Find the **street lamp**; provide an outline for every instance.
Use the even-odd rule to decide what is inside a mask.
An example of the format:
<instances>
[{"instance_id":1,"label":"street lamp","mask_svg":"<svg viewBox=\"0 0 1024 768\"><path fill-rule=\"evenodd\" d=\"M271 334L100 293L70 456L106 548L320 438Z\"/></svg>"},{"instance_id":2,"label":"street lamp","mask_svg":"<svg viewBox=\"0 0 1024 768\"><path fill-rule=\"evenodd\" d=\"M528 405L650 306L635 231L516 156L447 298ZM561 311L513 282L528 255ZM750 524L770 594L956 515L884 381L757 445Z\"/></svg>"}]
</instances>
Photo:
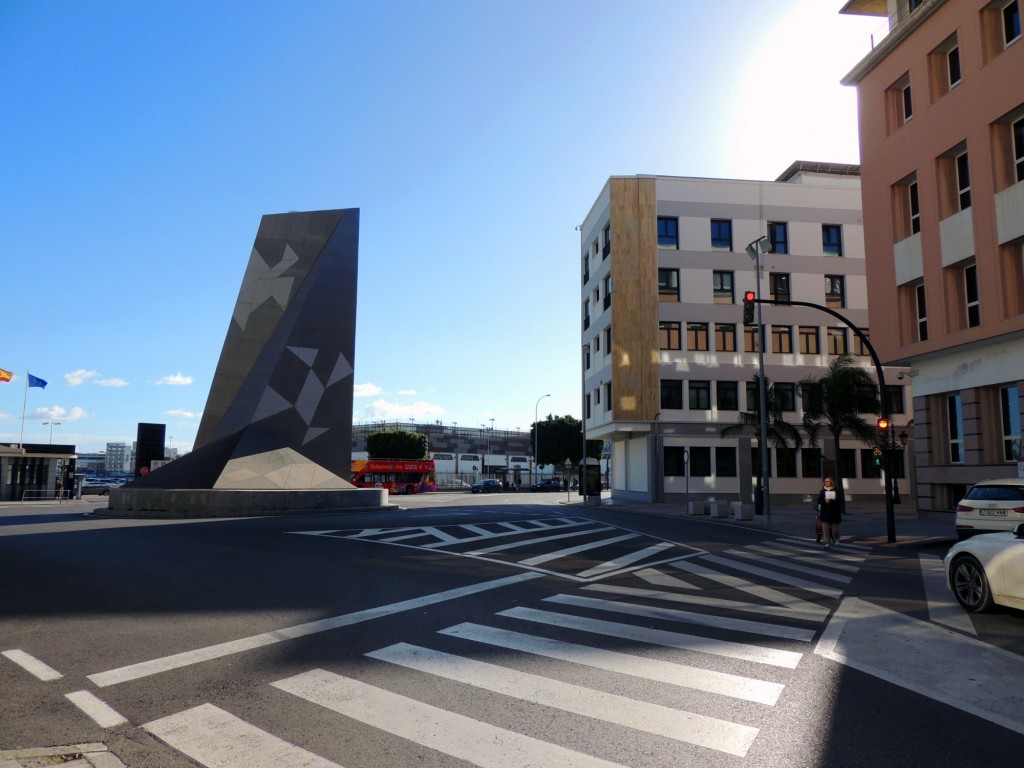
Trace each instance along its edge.
<instances>
[{"instance_id":1,"label":"street lamp","mask_svg":"<svg viewBox=\"0 0 1024 768\"><path fill-rule=\"evenodd\" d=\"M538 455L539 433L538 412L539 402L545 398L550 397L550 393L542 396L538 399L535 405L534 438L534 456L533 467L537 467ZM531 485L536 482L533 469L531 471Z\"/></svg>"},{"instance_id":2,"label":"street lamp","mask_svg":"<svg viewBox=\"0 0 1024 768\"><path fill-rule=\"evenodd\" d=\"M62 422L43 422L42 425L45 426L50 426L49 439L49 443L52 444L53 428L55 426L60 426Z\"/></svg>"},{"instance_id":3,"label":"street lamp","mask_svg":"<svg viewBox=\"0 0 1024 768\"><path fill-rule=\"evenodd\" d=\"M766 236L762 236L747 245L745 250L749 257L755 261L756 281L756 293L758 337L759 394L760 428L759 442L762 498L767 522L771 523L769 484L770 473L767 444L767 394L764 365L765 334L762 319L761 290L761 274L760 257L762 253L770 253L772 249L771 240Z\"/></svg>"}]
</instances>

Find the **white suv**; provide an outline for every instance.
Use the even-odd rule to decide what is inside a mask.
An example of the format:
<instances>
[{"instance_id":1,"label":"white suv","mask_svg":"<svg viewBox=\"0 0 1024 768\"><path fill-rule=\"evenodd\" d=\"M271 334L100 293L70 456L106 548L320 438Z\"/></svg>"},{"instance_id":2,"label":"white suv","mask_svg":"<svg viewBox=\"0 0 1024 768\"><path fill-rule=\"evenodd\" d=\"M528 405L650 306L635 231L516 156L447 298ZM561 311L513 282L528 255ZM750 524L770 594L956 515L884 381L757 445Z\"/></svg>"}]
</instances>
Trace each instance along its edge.
<instances>
[{"instance_id":1,"label":"white suv","mask_svg":"<svg viewBox=\"0 0 1024 768\"><path fill-rule=\"evenodd\" d=\"M956 506L956 528L958 537L962 540L973 534L1000 531L1012 531L1017 524L1024 522L1024 478L1008 478L980 482L973 486Z\"/></svg>"}]
</instances>

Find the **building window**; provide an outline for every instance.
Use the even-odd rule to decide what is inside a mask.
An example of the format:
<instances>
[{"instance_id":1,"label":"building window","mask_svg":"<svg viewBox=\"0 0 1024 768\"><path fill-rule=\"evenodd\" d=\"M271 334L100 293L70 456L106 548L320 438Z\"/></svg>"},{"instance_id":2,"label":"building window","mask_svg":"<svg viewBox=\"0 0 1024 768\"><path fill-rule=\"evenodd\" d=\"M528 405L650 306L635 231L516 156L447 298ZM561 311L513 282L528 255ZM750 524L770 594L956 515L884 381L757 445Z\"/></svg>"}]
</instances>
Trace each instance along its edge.
<instances>
[{"instance_id":1,"label":"building window","mask_svg":"<svg viewBox=\"0 0 1024 768\"><path fill-rule=\"evenodd\" d=\"M955 157L956 180L959 210L964 210L971 206L971 192L968 153L964 152Z\"/></svg>"},{"instance_id":2,"label":"building window","mask_svg":"<svg viewBox=\"0 0 1024 768\"><path fill-rule=\"evenodd\" d=\"M745 351L749 353L755 353L760 351L759 342L760 336L757 326L744 326Z\"/></svg>"},{"instance_id":3,"label":"building window","mask_svg":"<svg viewBox=\"0 0 1024 768\"><path fill-rule=\"evenodd\" d=\"M865 338L869 338L869 332L861 328L861 334L854 334L854 355L862 357L866 356L870 356L869 348L867 343L865 343Z\"/></svg>"},{"instance_id":4,"label":"building window","mask_svg":"<svg viewBox=\"0 0 1024 768\"><path fill-rule=\"evenodd\" d=\"M602 238L603 242L602 249L602 260L607 259L611 252L611 238L612 236L610 224L607 224L602 231Z\"/></svg>"},{"instance_id":5,"label":"building window","mask_svg":"<svg viewBox=\"0 0 1024 768\"><path fill-rule=\"evenodd\" d=\"M591 416L591 396L588 392L585 397L585 407L586 417L588 420Z\"/></svg>"},{"instance_id":6,"label":"building window","mask_svg":"<svg viewBox=\"0 0 1024 768\"><path fill-rule=\"evenodd\" d=\"M822 224L822 244L824 253L837 256L843 256L842 233L841 225L835 224Z\"/></svg>"},{"instance_id":7,"label":"building window","mask_svg":"<svg viewBox=\"0 0 1024 768\"><path fill-rule=\"evenodd\" d=\"M1020 9L1018 0L1014 0L1004 6L1002 10L1004 44L1008 45L1021 37L1021 24Z\"/></svg>"},{"instance_id":8,"label":"building window","mask_svg":"<svg viewBox=\"0 0 1024 768\"><path fill-rule=\"evenodd\" d=\"M687 323L687 347L688 351L709 351L708 323Z\"/></svg>"},{"instance_id":9,"label":"building window","mask_svg":"<svg viewBox=\"0 0 1024 768\"><path fill-rule=\"evenodd\" d=\"M796 412L796 385L793 383L786 383L774 383L773 390L777 407L782 411L787 412Z\"/></svg>"},{"instance_id":10,"label":"building window","mask_svg":"<svg viewBox=\"0 0 1024 768\"><path fill-rule=\"evenodd\" d=\"M612 384L609 382L604 384L605 410L610 412L612 408Z\"/></svg>"},{"instance_id":11,"label":"building window","mask_svg":"<svg viewBox=\"0 0 1024 768\"><path fill-rule=\"evenodd\" d=\"M710 389L710 381L690 381L689 383L689 406L690 410L711 410Z\"/></svg>"},{"instance_id":12,"label":"building window","mask_svg":"<svg viewBox=\"0 0 1024 768\"><path fill-rule=\"evenodd\" d=\"M1015 177L1018 182L1024 181L1024 118L1021 118L1012 124L1011 128L1013 149L1013 153L1015 172Z\"/></svg>"},{"instance_id":13,"label":"building window","mask_svg":"<svg viewBox=\"0 0 1024 768\"><path fill-rule=\"evenodd\" d=\"M595 336L593 340L593 346L595 353L600 351L601 347L601 341L600 336Z\"/></svg>"},{"instance_id":14,"label":"building window","mask_svg":"<svg viewBox=\"0 0 1024 768\"><path fill-rule=\"evenodd\" d=\"M1023 437L1021 423L1020 395L1018 386L1009 386L1000 389L1000 399L1002 434L1003 461L1015 461L1014 452L1014 441Z\"/></svg>"},{"instance_id":15,"label":"building window","mask_svg":"<svg viewBox=\"0 0 1024 768\"><path fill-rule=\"evenodd\" d=\"M601 403L601 388L599 387L594 389L594 401L597 405Z\"/></svg>"},{"instance_id":16,"label":"building window","mask_svg":"<svg viewBox=\"0 0 1024 768\"><path fill-rule=\"evenodd\" d=\"M715 447L715 474L719 477L737 477L737 458L736 449L732 447Z\"/></svg>"},{"instance_id":17,"label":"building window","mask_svg":"<svg viewBox=\"0 0 1024 768\"><path fill-rule=\"evenodd\" d=\"M735 324L719 323L715 323L715 352L736 352L736 328Z\"/></svg>"},{"instance_id":18,"label":"building window","mask_svg":"<svg viewBox=\"0 0 1024 768\"><path fill-rule=\"evenodd\" d=\"M583 321L584 329L589 328L591 320L590 303L590 299L584 301L584 316Z\"/></svg>"},{"instance_id":19,"label":"building window","mask_svg":"<svg viewBox=\"0 0 1024 768\"><path fill-rule=\"evenodd\" d=\"M666 217L657 217L657 227L658 243L659 247L678 248L678 219Z\"/></svg>"},{"instance_id":20,"label":"building window","mask_svg":"<svg viewBox=\"0 0 1024 768\"><path fill-rule=\"evenodd\" d=\"M801 473L803 478L820 478L822 474L822 456L820 448L801 448Z\"/></svg>"},{"instance_id":21,"label":"building window","mask_svg":"<svg viewBox=\"0 0 1024 768\"><path fill-rule=\"evenodd\" d=\"M838 275L825 275L825 302L827 307L834 308L842 308L846 306L845 301L845 280L844 276Z\"/></svg>"},{"instance_id":22,"label":"building window","mask_svg":"<svg viewBox=\"0 0 1024 768\"><path fill-rule=\"evenodd\" d=\"M689 467L691 477L709 477L712 475L711 462L711 453L709 447L690 447L689 452L690 458Z\"/></svg>"},{"instance_id":23,"label":"building window","mask_svg":"<svg viewBox=\"0 0 1024 768\"><path fill-rule=\"evenodd\" d=\"M768 227L768 236L774 253L789 254L788 237L788 222L769 222Z\"/></svg>"},{"instance_id":24,"label":"building window","mask_svg":"<svg viewBox=\"0 0 1024 768\"><path fill-rule=\"evenodd\" d=\"M670 268L658 268L659 292L659 301L679 301L679 270Z\"/></svg>"},{"instance_id":25,"label":"building window","mask_svg":"<svg viewBox=\"0 0 1024 768\"><path fill-rule=\"evenodd\" d=\"M951 463L964 463L963 438L963 422L962 403L960 395L952 395L947 397L947 424L949 439L949 459Z\"/></svg>"},{"instance_id":26,"label":"building window","mask_svg":"<svg viewBox=\"0 0 1024 768\"><path fill-rule=\"evenodd\" d=\"M603 332L605 347L605 353L610 354L612 350L611 340L612 336L612 331L611 327L607 327Z\"/></svg>"},{"instance_id":27,"label":"building window","mask_svg":"<svg viewBox=\"0 0 1024 768\"><path fill-rule=\"evenodd\" d=\"M797 477L797 449L788 447L778 447L775 452L776 454L776 473L778 477L789 477L793 478Z\"/></svg>"},{"instance_id":28,"label":"building window","mask_svg":"<svg viewBox=\"0 0 1024 768\"><path fill-rule=\"evenodd\" d=\"M737 382L733 381L716 381L717 407L719 411L738 411L739 407Z\"/></svg>"},{"instance_id":29,"label":"building window","mask_svg":"<svg viewBox=\"0 0 1024 768\"><path fill-rule=\"evenodd\" d=\"M777 301L781 301L785 302L790 300L790 275L787 273L770 273L769 278L769 285L772 298Z\"/></svg>"},{"instance_id":30,"label":"building window","mask_svg":"<svg viewBox=\"0 0 1024 768\"><path fill-rule=\"evenodd\" d=\"M732 304L735 303L734 292L734 273L730 271L713 271L713 279L714 303Z\"/></svg>"},{"instance_id":31,"label":"building window","mask_svg":"<svg viewBox=\"0 0 1024 768\"><path fill-rule=\"evenodd\" d=\"M585 369L589 370L591 366L591 355L590 348L589 344L584 346L583 350L584 358L584 363Z\"/></svg>"},{"instance_id":32,"label":"building window","mask_svg":"<svg viewBox=\"0 0 1024 768\"><path fill-rule=\"evenodd\" d=\"M612 279L610 274L603 279L604 291L603 307L606 309L610 307L612 286Z\"/></svg>"},{"instance_id":33,"label":"building window","mask_svg":"<svg viewBox=\"0 0 1024 768\"><path fill-rule=\"evenodd\" d=\"M819 330L818 326L799 326L799 342L801 354L815 355L820 353Z\"/></svg>"},{"instance_id":34,"label":"building window","mask_svg":"<svg viewBox=\"0 0 1024 768\"><path fill-rule=\"evenodd\" d=\"M920 232L920 210L918 184L916 180L911 182L907 186L908 205L910 224L910 229L912 235Z\"/></svg>"},{"instance_id":35,"label":"building window","mask_svg":"<svg viewBox=\"0 0 1024 768\"><path fill-rule=\"evenodd\" d=\"M978 290L977 271L977 265L971 265L964 268L963 274L964 278L965 300L968 327L975 327L980 325L980 302Z\"/></svg>"},{"instance_id":36,"label":"building window","mask_svg":"<svg viewBox=\"0 0 1024 768\"><path fill-rule=\"evenodd\" d=\"M925 289L923 282L915 287L915 297L917 321L918 341L926 341L928 338L928 328Z\"/></svg>"},{"instance_id":37,"label":"building window","mask_svg":"<svg viewBox=\"0 0 1024 768\"><path fill-rule=\"evenodd\" d=\"M666 477L685 477L687 464L687 451L686 447L669 446L664 447L664 472Z\"/></svg>"},{"instance_id":38,"label":"building window","mask_svg":"<svg viewBox=\"0 0 1024 768\"><path fill-rule=\"evenodd\" d=\"M901 118L903 123L907 123L913 116L913 107L911 85L908 83L900 89L901 109L902 107Z\"/></svg>"},{"instance_id":39,"label":"building window","mask_svg":"<svg viewBox=\"0 0 1024 768\"><path fill-rule=\"evenodd\" d=\"M683 382L680 380L669 380L663 379L661 382L661 408L664 410L681 410L683 407Z\"/></svg>"},{"instance_id":40,"label":"building window","mask_svg":"<svg viewBox=\"0 0 1024 768\"><path fill-rule=\"evenodd\" d=\"M771 328L772 340L772 352L778 354L792 354L792 326L773 325Z\"/></svg>"},{"instance_id":41,"label":"building window","mask_svg":"<svg viewBox=\"0 0 1024 768\"><path fill-rule=\"evenodd\" d=\"M676 321L661 321L659 324L659 348L662 350L681 350L681 323Z\"/></svg>"},{"instance_id":42,"label":"building window","mask_svg":"<svg viewBox=\"0 0 1024 768\"><path fill-rule=\"evenodd\" d=\"M958 84L961 80L961 73L959 49L958 46L954 46L946 55L948 78L949 87L951 88Z\"/></svg>"},{"instance_id":43,"label":"building window","mask_svg":"<svg viewBox=\"0 0 1024 768\"><path fill-rule=\"evenodd\" d=\"M732 250L732 220L711 219L711 242L712 248L721 249Z\"/></svg>"},{"instance_id":44,"label":"building window","mask_svg":"<svg viewBox=\"0 0 1024 768\"><path fill-rule=\"evenodd\" d=\"M887 412L891 415L904 413L905 407L904 387L901 385L886 385L885 390L885 401Z\"/></svg>"},{"instance_id":45,"label":"building window","mask_svg":"<svg viewBox=\"0 0 1024 768\"><path fill-rule=\"evenodd\" d=\"M839 327L829 327L827 330L828 344L828 355L844 355L848 353L847 338L847 333L845 328Z\"/></svg>"},{"instance_id":46,"label":"building window","mask_svg":"<svg viewBox=\"0 0 1024 768\"><path fill-rule=\"evenodd\" d=\"M582 258L583 284L585 285L590 279L590 258L589 253L584 254Z\"/></svg>"}]
</instances>

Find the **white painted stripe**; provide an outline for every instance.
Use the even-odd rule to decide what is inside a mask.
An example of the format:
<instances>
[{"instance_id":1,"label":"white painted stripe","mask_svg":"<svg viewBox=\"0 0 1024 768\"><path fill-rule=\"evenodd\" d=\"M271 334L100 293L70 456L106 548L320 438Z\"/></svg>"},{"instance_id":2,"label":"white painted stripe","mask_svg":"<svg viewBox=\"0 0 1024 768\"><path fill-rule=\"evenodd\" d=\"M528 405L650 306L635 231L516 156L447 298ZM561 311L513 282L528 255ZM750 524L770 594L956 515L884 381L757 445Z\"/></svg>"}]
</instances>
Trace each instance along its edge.
<instances>
[{"instance_id":1,"label":"white painted stripe","mask_svg":"<svg viewBox=\"0 0 1024 768\"><path fill-rule=\"evenodd\" d=\"M795 669L802 657L801 653L773 649L764 647L661 630L651 629L620 623L519 607L501 612L497 615L634 641L675 648L786 668Z\"/></svg>"},{"instance_id":2,"label":"white painted stripe","mask_svg":"<svg viewBox=\"0 0 1024 768\"><path fill-rule=\"evenodd\" d=\"M856 598L846 598L842 602L818 645L815 653L1024 735L1024 710L1019 705L1021 698L1020 682L1024 677L1024 660L1018 655L926 621L922 621Z\"/></svg>"},{"instance_id":3,"label":"white painted stripe","mask_svg":"<svg viewBox=\"0 0 1024 768\"><path fill-rule=\"evenodd\" d=\"M248 637L151 660L88 676L89 680L99 687L103 687L128 681L269 645L279 642L351 625L515 584L540 577L538 573L527 572L434 594L321 620L275 630Z\"/></svg>"},{"instance_id":4,"label":"white painted stripe","mask_svg":"<svg viewBox=\"0 0 1024 768\"><path fill-rule=\"evenodd\" d=\"M426 529L419 529L413 533L409 533L397 536L391 536L384 538L378 538L371 540L378 543L396 544L394 543L416 539L426 539L429 534ZM434 543L423 544L428 547ZM448 543L443 541L440 544Z\"/></svg>"},{"instance_id":5,"label":"white painted stripe","mask_svg":"<svg viewBox=\"0 0 1024 768\"><path fill-rule=\"evenodd\" d=\"M585 578L592 578L596 576L627 567L639 561L653 556L674 546L671 542L662 542L633 552L611 561L602 564L577 574L579 576Z\"/></svg>"},{"instance_id":6,"label":"white painted stripe","mask_svg":"<svg viewBox=\"0 0 1024 768\"><path fill-rule=\"evenodd\" d=\"M460 527L466 530L476 534L481 537L486 537L494 534L492 532L475 525L469 524L465 524Z\"/></svg>"},{"instance_id":7,"label":"white painted stripe","mask_svg":"<svg viewBox=\"0 0 1024 768\"><path fill-rule=\"evenodd\" d=\"M111 728L126 723L126 719L110 706L90 692L85 690L81 690L65 694L66 698L74 704L98 725L103 728Z\"/></svg>"},{"instance_id":8,"label":"white painted stripe","mask_svg":"<svg viewBox=\"0 0 1024 768\"><path fill-rule=\"evenodd\" d=\"M646 581L658 586L689 590L698 590L698 587L677 577L667 574L652 568L646 568L641 570L636 571L636 575Z\"/></svg>"},{"instance_id":9,"label":"white painted stripe","mask_svg":"<svg viewBox=\"0 0 1024 768\"><path fill-rule=\"evenodd\" d=\"M949 589L942 557L919 553L919 561L930 619L953 629L973 635L978 634L968 614L956 601Z\"/></svg>"},{"instance_id":10,"label":"white painted stripe","mask_svg":"<svg viewBox=\"0 0 1024 768\"><path fill-rule=\"evenodd\" d=\"M194 708L147 723L142 727L175 749L208 768L342 768L337 764L270 734L211 704L204 704Z\"/></svg>"},{"instance_id":11,"label":"white painted stripe","mask_svg":"<svg viewBox=\"0 0 1024 768\"><path fill-rule=\"evenodd\" d=\"M562 594L545 598L546 602L620 613L652 619L671 621L753 634L757 634L805 642L810 642L814 637L814 631L796 627L680 610L635 604L571 595Z\"/></svg>"},{"instance_id":12,"label":"white painted stripe","mask_svg":"<svg viewBox=\"0 0 1024 768\"><path fill-rule=\"evenodd\" d=\"M692 573L785 607L796 616L804 617L810 620L820 621L828 615L829 609L816 603L806 601L773 588L754 583L736 576L715 571L691 560L672 561L672 567Z\"/></svg>"},{"instance_id":13,"label":"white painted stripe","mask_svg":"<svg viewBox=\"0 0 1024 768\"><path fill-rule=\"evenodd\" d=\"M704 555L702 560L769 579L776 582L790 586L795 587L831 598L838 598L842 596L842 590L831 586L823 585L770 570L754 566L738 561L714 555Z\"/></svg>"},{"instance_id":14,"label":"white painted stripe","mask_svg":"<svg viewBox=\"0 0 1024 768\"><path fill-rule=\"evenodd\" d=\"M12 649L0 653L2 655L21 667L41 681L48 681L60 679L63 675L47 665L25 652L19 649Z\"/></svg>"},{"instance_id":15,"label":"white painted stripe","mask_svg":"<svg viewBox=\"0 0 1024 768\"><path fill-rule=\"evenodd\" d=\"M790 570L823 579L835 581L844 584L852 582L852 576L835 573L825 569L799 565L794 563L789 559L767 557L741 549L733 549L725 552L724 554L735 557L736 556L754 561L763 565Z\"/></svg>"},{"instance_id":16,"label":"white painted stripe","mask_svg":"<svg viewBox=\"0 0 1024 768\"><path fill-rule=\"evenodd\" d=\"M549 525L527 526L504 522L497 524L509 529L505 532L495 532L483 531L478 537L468 537L458 540L462 543L472 543L482 541L486 541L537 532L544 530L554 530L568 528L576 528L595 524L591 521L568 521L563 525ZM447 542L436 542L427 545L423 548L437 548L445 546ZM547 536L543 538L530 538L525 540L526 542L547 540ZM499 551L499 547L492 550L480 550L480 552L493 551ZM472 555L479 554L476 552L466 553ZM542 521L530 521L534 522L544 522Z\"/></svg>"},{"instance_id":17,"label":"white painted stripe","mask_svg":"<svg viewBox=\"0 0 1024 768\"><path fill-rule=\"evenodd\" d=\"M537 766L550 766L554 768L623 768L617 764L495 726L322 670L311 671L273 683L274 687L363 723L482 768L533 768Z\"/></svg>"},{"instance_id":18,"label":"white painted stripe","mask_svg":"<svg viewBox=\"0 0 1024 768\"><path fill-rule=\"evenodd\" d=\"M437 527L424 527L422 530L427 533L431 534L447 543L455 543L460 541L460 538L445 532Z\"/></svg>"},{"instance_id":19,"label":"white painted stripe","mask_svg":"<svg viewBox=\"0 0 1024 768\"><path fill-rule=\"evenodd\" d=\"M827 608L821 607L820 614L816 617L794 613L791 609L777 605L768 605L711 597L700 594L681 593L625 587L603 584L593 584L580 587L581 589L621 595L727 609L732 611L761 614L791 620L818 622L824 621L829 613Z\"/></svg>"},{"instance_id":20,"label":"white painted stripe","mask_svg":"<svg viewBox=\"0 0 1024 768\"><path fill-rule=\"evenodd\" d=\"M749 545L745 549L770 556L782 558L788 561L792 561L812 564L817 567L823 567L830 570L857 573L860 569L860 565L851 565L837 561L833 558L823 559L820 546L816 547L814 551L808 551L801 549L795 549L782 545L778 547L771 547L755 545Z\"/></svg>"},{"instance_id":21,"label":"white painted stripe","mask_svg":"<svg viewBox=\"0 0 1024 768\"><path fill-rule=\"evenodd\" d=\"M520 565L537 565L564 557L631 539L636 538L636 534L629 533L597 541L593 541L560 550L550 552L534 557L519 561ZM577 576L586 577L587 573L581 573Z\"/></svg>"},{"instance_id":22,"label":"white painted stripe","mask_svg":"<svg viewBox=\"0 0 1024 768\"><path fill-rule=\"evenodd\" d=\"M530 545L596 533L601 533L616 530L613 526L603 526L581 531L574 531L547 536L528 538L502 545L476 550L467 554L474 556L489 554L501 551L504 551Z\"/></svg>"},{"instance_id":23,"label":"white painted stripe","mask_svg":"<svg viewBox=\"0 0 1024 768\"><path fill-rule=\"evenodd\" d=\"M628 654L469 623L464 623L439 631L443 634L569 662L616 673L705 692L774 706L784 688L782 684L683 665L656 659Z\"/></svg>"},{"instance_id":24,"label":"white painted stripe","mask_svg":"<svg viewBox=\"0 0 1024 768\"><path fill-rule=\"evenodd\" d=\"M742 757L746 754L757 735L756 728L580 686L496 665L404 643L400 643L366 654L367 656L507 696L656 735Z\"/></svg>"},{"instance_id":25,"label":"white painted stripe","mask_svg":"<svg viewBox=\"0 0 1024 768\"><path fill-rule=\"evenodd\" d=\"M774 540L776 543L794 547L798 547L812 551L820 551L823 545L806 538L781 537ZM873 551L873 546L866 546L852 543L840 537L840 547L847 552L866 557Z\"/></svg>"}]
</instances>

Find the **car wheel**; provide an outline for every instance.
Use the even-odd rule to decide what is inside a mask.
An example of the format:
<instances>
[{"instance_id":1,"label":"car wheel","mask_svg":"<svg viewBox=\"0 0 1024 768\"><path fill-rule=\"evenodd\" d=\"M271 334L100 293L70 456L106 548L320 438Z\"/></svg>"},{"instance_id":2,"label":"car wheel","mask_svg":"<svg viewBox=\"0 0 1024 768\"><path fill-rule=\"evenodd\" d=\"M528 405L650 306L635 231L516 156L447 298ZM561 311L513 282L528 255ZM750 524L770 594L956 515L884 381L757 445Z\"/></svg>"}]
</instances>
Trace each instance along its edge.
<instances>
[{"instance_id":1,"label":"car wheel","mask_svg":"<svg viewBox=\"0 0 1024 768\"><path fill-rule=\"evenodd\" d=\"M990 610L993 605L991 589L983 567L973 556L964 555L954 561L952 565L952 575L951 579L954 594L957 600L963 608L970 612L979 613Z\"/></svg>"}]
</instances>

